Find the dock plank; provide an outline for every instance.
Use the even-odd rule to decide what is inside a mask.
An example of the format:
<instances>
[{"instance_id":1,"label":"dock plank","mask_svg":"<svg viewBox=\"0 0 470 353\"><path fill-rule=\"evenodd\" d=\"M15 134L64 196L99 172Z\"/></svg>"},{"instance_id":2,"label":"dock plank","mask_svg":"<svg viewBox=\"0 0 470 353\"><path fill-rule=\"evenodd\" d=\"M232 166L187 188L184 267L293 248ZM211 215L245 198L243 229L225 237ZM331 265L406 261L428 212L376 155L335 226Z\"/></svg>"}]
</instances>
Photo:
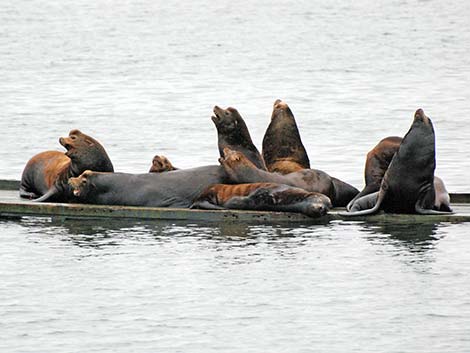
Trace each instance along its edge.
<instances>
[{"instance_id":1,"label":"dock plank","mask_svg":"<svg viewBox=\"0 0 470 353\"><path fill-rule=\"evenodd\" d=\"M470 204L452 204L455 214L445 215L404 215L380 213L376 215L350 218L342 217L338 213L341 209L334 209L326 216L319 218L311 218L297 213L258 211L232 210L194 210L178 208L169 208L97 205L60 203L39 203L21 199L16 190L0 190L0 217L10 217L37 216L50 217L62 219L73 218L102 219L138 219L161 220L175 220L217 222L284 223L324 224L335 220L387 222L401 223L448 222L457 223L470 221Z\"/></svg>"}]
</instances>

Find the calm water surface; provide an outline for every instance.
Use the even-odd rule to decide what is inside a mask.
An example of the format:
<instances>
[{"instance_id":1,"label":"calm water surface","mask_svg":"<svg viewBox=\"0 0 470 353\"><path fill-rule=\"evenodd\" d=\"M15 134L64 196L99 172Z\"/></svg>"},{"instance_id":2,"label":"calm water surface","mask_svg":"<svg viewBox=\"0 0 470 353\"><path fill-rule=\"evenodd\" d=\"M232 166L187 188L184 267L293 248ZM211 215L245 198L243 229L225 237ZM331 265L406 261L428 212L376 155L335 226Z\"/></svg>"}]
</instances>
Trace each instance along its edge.
<instances>
[{"instance_id":1,"label":"calm water surface","mask_svg":"<svg viewBox=\"0 0 470 353\"><path fill-rule=\"evenodd\" d=\"M407 133L414 111L420 107L433 119L437 141L437 171L451 192L469 192L470 2L464 0L445 3L438 1L209 1L39 1L3 0L0 13L0 178L19 179L26 161L41 150L62 149L57 140L76 127L102 141L118 171L147 172L154 154L164 154L179 168L217 163L216 131L210 119L212 106L235 106L244 117L256 144L260 147L275 98L283 98L293 110L313 166L362 188L364 156L382 137ZM208 224L78 222L31 218L19 221L0 219L0 352L158 351L179 352L470 352L469 226L464 224L396 225L342 222L316 226L244 225L220 226Z\"/></svg>"}]
</instances>

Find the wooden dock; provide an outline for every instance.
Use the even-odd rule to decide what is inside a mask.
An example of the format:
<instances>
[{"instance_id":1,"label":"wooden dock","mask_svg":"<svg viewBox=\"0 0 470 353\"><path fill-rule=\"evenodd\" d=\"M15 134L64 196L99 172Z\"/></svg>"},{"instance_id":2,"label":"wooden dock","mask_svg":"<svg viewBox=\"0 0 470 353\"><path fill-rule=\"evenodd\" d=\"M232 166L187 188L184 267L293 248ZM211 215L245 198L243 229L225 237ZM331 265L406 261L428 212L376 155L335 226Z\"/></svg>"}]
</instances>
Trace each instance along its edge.
<instances>
[{"instance_id":1,"label":"wooden dock","mask_svg":"<svg viewBox=\"0 0 470 353\"><path fill-rule=\"evenodd\" d=\"M21 199L18 193L19 182L14 180L0 180L0 217L19 218L26 216L50 217L56 219L80 218L91 219L131 219L195 221L224 223L229 222L271 223L289 223L324 224L329 222L342 220L405 223L427 223L448 222L457 223L470 221L470 194L451 194L451 202L455 213L447 215L401 215L380 213L376 215L350 218L343 217L338 214L339 209L334 209L325 216L320 218L312 218L299 214L294 213L230 210L196 210L173 208L139 207L129 206L112 206L81 204L57 203L39 203Z\"/></svg>"}]
</instances>

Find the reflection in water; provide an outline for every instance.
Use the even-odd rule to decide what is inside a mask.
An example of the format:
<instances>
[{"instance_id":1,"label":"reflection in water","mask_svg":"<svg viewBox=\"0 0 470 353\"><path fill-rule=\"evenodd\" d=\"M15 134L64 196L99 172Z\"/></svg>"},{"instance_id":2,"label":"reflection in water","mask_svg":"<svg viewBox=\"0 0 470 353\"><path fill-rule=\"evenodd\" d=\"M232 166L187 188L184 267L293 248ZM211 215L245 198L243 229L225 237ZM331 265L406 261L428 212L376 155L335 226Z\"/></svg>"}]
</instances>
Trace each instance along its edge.
<instances>
[{"instance_id":1,"label":"reflection in water","mask_svg":"<svg viewBox=\"0 0 470 353\"><path fill-rule=\"evenodd\" d=\"M402 256L411 262L430 262L434 261L433 252L439 241L444 236L438 234L439 223L390 223L386 222L382 223L368 222L363 224L362 231L372 235L365 237L372 243L378 245L393 245L394 248L398 255Z\"/></svg>"},{"instance_id":2,"label":"reflection in water","mask_svg":"<svg viewBox=\"0 0 470 353\"><path fill-rule=\"evenodd\" d=\"M16 223L23 227L28 237L28 241L43 243L49 241L56 248L58 240L65 246L72 245L83 249L104 250L114 247L122 247L117 252L126 251L126 246L133 245L142 245L147 246L166 245L175 248L171 251L179 251L184 248L184 244L197 244L198 248L211 250L218 254L224 254L224 261L245 262L257 261L268 253L274 253L281 257L295 257L301 248L322 237L330 238L333 225L294 225L290 224L274 225L261 225L241 223L200 223L180 221L107 220L67 219L63 220L52 218L25 217L18 221L6 221ZM238 251L243 254L241 258L231 258L232 250Z\"/></svg>"}]
</instances>

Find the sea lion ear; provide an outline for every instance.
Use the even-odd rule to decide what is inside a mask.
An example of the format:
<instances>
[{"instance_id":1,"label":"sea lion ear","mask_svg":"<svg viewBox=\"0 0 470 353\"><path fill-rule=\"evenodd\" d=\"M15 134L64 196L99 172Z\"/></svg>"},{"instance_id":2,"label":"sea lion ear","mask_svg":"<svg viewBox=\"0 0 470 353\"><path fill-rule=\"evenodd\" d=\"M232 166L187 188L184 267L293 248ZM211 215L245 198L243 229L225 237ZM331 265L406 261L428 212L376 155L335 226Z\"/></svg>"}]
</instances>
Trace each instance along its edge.
<instances>
[{"instance_id":1,"label":"sea lion ear","mask_svg":"<svg viewBox=\"0 0 470 353\"><path fill-rule=\"evenodd\" d=\"M218 160L219 163L222 164L224 163L224 158L223 157L219 157Z\"/></svg>"},{"instance_id":2,"label":"sea lion ear","mask_svg":"<svg viewBox=\"0 0 470 353\"><path fill-rule=\"evenodd\" d=\"M94 145L94 141L91 140L87 138L86 137L85 142L88 146L92 146Z\"/></svg>"}]
</instances>

